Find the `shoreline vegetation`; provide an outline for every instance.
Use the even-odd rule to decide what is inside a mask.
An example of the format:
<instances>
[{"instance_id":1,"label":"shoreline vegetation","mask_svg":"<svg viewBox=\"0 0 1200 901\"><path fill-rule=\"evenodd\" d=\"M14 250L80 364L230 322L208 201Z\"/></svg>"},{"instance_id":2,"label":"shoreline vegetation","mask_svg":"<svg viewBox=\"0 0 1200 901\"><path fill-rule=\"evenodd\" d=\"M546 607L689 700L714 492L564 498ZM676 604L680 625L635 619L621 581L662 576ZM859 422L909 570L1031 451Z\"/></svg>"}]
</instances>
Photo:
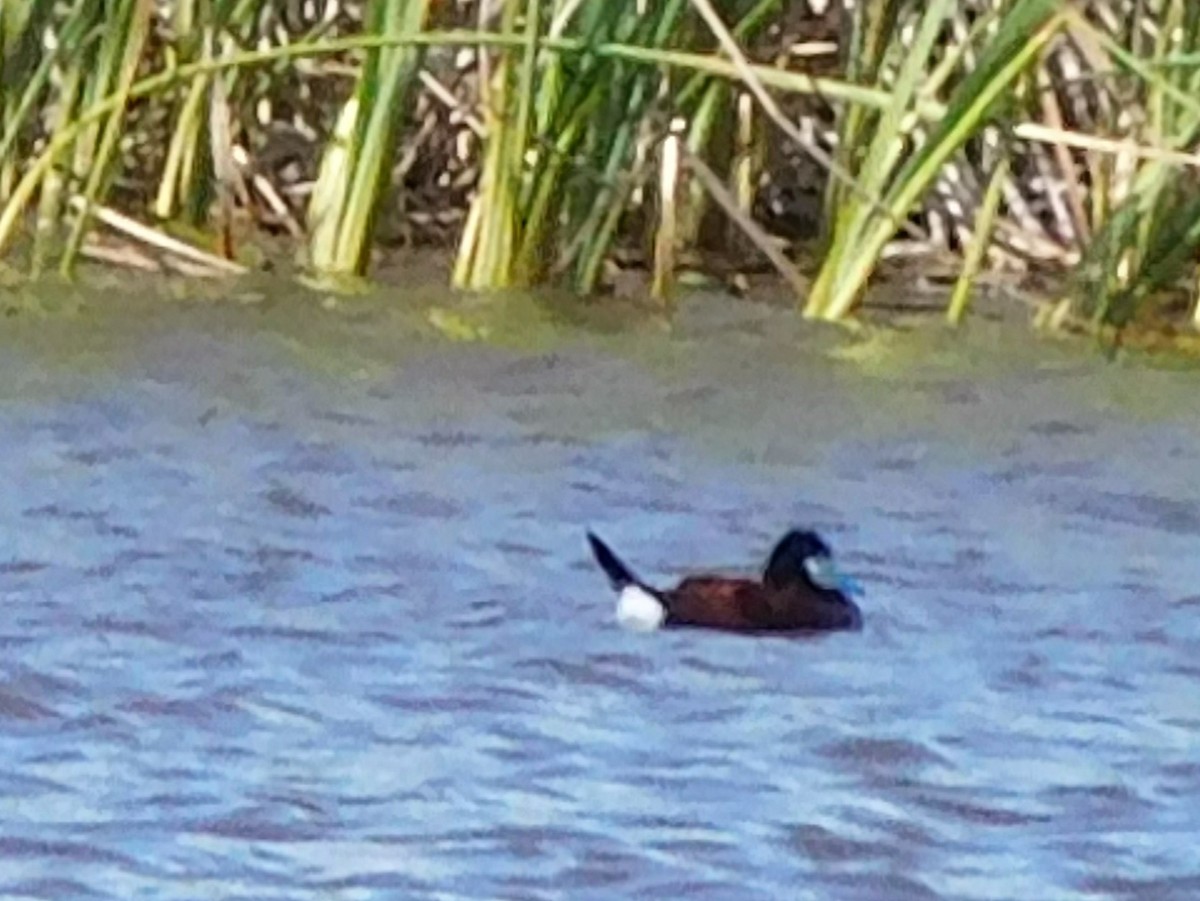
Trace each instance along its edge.
<instances>
[{"instance_id":1,"label":"shoreline vegetation","mask_svg":"<svg viewBox=\"0 0 1200 901\"><path fill-rule=\"evenodd\" d=\"M757 277L785 284L805 317L844 324L871 310L871 285L924 278L945 286L941 316L957 325L981 283L1004 283L1034 309L1037 327L1095 335L1114 345L1195 350L1200 314L1200 4L1184 0L858 0L848 11L842 0L235 0L32 0L0 6L0 264L9 279L74 273L81 257L137 270L222 278L265 266L271 253L292 261L305 282L333 289L378 276L378 263L399 248L437 248L450 255L452 287L474 292L555 286L586 296L611 291L628 272L645 278L645 294L664 307L697 273L743 294Z\"/></svg>"}]
</instances>

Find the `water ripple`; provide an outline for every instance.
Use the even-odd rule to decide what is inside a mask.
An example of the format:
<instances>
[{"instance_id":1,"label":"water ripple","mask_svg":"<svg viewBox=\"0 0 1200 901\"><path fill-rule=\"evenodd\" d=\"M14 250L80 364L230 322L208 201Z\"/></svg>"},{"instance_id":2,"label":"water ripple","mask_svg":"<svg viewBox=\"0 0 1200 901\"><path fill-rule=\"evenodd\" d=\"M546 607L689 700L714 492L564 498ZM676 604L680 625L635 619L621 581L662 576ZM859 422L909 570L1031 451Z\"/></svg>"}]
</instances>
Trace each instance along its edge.
<instances>
[{"instance_id":1,"label":"water ripple","mask_svg":"<svg viewBox=\"0 0 1200 901\"><path fill-rule=\"evenodd\" d=\"M9 526L0 574L6 621L0 639L0 896L36 898L449 898L954 899L1196 896L1198 657L1193 537L1200 531L1196 424L1111 416L1089 365L1033 365L990 381L917 365L883 377L828 358L767 308L724 308L714 334L697 325L656 336L579 334L552 351L394 345L371 319L339 321L367 375L341 379L280 352L304 316L259 327L212 309L180 312L181 326L147 336L116 372L80 379L16 343L0 359L12 385L27 371L46 372L38 397L0 403L8 476L0 510ZM608 586L587 555L583 529L598 529L653 583L701 568L755 574L783 526L814 523L868 589L861 635L769 640L686 631L634 636L615 628Z\"/></svg>"}]
</instances>

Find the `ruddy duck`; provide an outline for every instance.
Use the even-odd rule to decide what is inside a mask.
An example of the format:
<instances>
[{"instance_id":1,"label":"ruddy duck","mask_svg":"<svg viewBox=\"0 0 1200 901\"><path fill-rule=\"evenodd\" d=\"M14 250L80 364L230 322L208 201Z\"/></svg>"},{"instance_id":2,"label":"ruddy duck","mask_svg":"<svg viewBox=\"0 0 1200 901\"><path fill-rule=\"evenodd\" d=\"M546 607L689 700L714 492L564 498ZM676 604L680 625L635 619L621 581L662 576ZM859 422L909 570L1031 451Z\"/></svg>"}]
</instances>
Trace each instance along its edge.
<instances>
[{"instance_id":1,"label":"ruddy duck","mask_svg":"<svg viewBox=\"0 0 1200 901\"><path fill-rule=\"evenodd\" d=\"M850 596L863 593L858 583L838 571L828 545L814 530L792 530L780 540L769 557L761 581L710 575L688 576L672 589L658 590L639 580L605 543L590 531L587 535L593 554L619 596L616 615L620 624L635 631L650 631L658 628L687 626L744 632L859 630L862 626L862 612Z\"/></svg>"}]
</instances>

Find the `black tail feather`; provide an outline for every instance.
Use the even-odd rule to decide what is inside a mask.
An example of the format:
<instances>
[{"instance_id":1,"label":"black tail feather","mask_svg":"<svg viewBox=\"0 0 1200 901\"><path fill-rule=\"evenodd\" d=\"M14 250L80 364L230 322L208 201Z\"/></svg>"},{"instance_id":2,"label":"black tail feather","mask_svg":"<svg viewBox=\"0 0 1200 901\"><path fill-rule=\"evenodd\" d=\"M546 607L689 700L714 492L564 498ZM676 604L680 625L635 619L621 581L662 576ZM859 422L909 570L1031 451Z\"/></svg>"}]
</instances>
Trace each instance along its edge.
<instances>
[{"instance_id":1,"label":"black tail feather","mask_svg":"<svg viewBox=\"0 0 1200 901\"><path fill-rule=\"evenodd\" d=\"M639 580L633 573L602 540L590 531L586 535L597 561L608 577L613 588L618 591L632 584L640 584Z\"/></svg>"}]
</instances>

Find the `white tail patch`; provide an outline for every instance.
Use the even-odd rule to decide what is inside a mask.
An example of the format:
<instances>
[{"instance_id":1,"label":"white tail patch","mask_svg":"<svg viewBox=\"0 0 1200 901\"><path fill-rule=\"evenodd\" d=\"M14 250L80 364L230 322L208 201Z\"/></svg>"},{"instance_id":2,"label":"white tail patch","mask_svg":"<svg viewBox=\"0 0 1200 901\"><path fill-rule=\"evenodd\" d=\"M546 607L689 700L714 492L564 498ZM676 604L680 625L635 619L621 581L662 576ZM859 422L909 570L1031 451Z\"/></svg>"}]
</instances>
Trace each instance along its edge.
<instances>
[{"instance_id":1,"label":"white tail patch","mask_svg":"<svg viewBox=\"0 0 1200 901\"><path fill-rule=\"evenodd\" d=\"M638 585L628 585L620 592L617 604L617 620L621 626L632 631L645 632L654 631L662 625L666 617L665 606L653 595Z\"/></svg>"}]
</instances>

